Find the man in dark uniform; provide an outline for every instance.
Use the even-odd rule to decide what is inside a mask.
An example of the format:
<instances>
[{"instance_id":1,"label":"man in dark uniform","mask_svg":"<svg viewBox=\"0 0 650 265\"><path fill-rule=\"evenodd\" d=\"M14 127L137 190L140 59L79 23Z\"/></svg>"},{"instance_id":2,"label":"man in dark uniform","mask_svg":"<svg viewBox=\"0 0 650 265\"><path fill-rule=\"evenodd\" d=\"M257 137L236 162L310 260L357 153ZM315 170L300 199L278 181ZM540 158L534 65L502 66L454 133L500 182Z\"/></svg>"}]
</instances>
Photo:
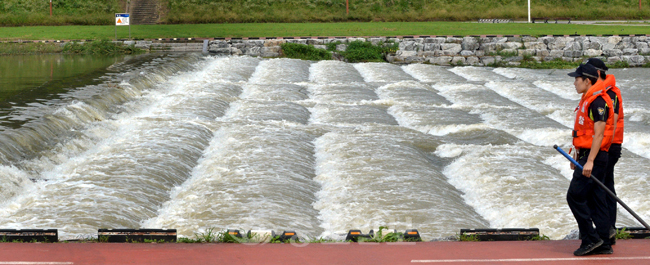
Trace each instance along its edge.
<instances>
[{"instance_id":1,"label":"man in dark uniform","mask_svg":"<svg viewBox=\"0 0 650 265\"><path fill-rule=\"evenodd\" d=\"M624 127L622 98L620 95L620 90L616 86L616 82L613 75L607 75L606 72L608 68L603 61L597 58L590 58L586 63L592 65L598 70L598 80L604 82L607 93L612 100L614 113L614 129L615 129L613 142L608 151L608 161L606 171L605 179L603 183L608 189L615 193L614 180L614 168L621 155L621 146L623 139L623 133ZM611 227L609 236L612 244L615 244L616 229L615 228L617 212L617 201L612 197L607 195L607 203Z\"/></svg>"},{"instance_id":2,"label":"man in dark uniform","mask_svg":"<svg viewBox=\"0 0 650 265\"><path fill-rule=\"evenodd\" d=\"M611 98L604 91L604 83L598 81L598 73L594 66L589 64L579 65L576 71L567 75L575 77L574 85L577 91L582 97L576 111L576 119L573 134L573 144L576 149L576 159L583 166L583 170L579 170L571 163L571 167L574 172L567 194L567 202L578 224L582 241L579 249L575 250L574 255L579 256L598 253L605 251L610 252L611 248L609 238L610 218L606 202L607 193L591 179L592 175L602 182L605 177L605 173L608 160L608 149L611 144L614 131L613 126L613 115Z\"/></svg>"}]
</instances>

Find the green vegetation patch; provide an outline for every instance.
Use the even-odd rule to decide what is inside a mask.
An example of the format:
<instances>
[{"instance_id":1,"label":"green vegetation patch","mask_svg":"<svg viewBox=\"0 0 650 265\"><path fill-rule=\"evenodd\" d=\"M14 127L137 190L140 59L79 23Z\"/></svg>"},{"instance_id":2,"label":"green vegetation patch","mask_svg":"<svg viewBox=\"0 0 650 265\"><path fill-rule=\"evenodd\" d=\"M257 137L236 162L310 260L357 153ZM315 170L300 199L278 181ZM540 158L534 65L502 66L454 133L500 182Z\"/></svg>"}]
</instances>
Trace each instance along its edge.
<instances>
[{"instance_id":1,"label":"green vegetation patch","mask_svg":"<svg viewBox=\"0 0 650 265\"><path fill-rule=\"evenodd\" d=\"M119 43L114 43L107 40L101 40L82 43L78 42L62 43L36 43L32 42L20 43L0 43L0 55L38 54L50 54L54 53L71 54L98 55L111 55L134 54L146 52L132 45L125 46Z\"/></svg>"},{"instance_id":2,"label":"green vegetation patch","mask_svg":"<svg viewBox=\"0 0 650 265\"><path fill-rule=\"evenodd\" d=\"M626 239L630 239L632 238L629 232L625 230L627 229L625 228L621 228L623 229L618 229L617 228L616 239L621 239L625 240Z\"/></svg>"},{"instance_id":3,"label":"green vegetation patch","mask_svg":"<svg viewBox=\"0 0 650 265\"><path fill-rule=\"evenodd\" d=\"M307 60L332 60L332 55L329 51L322 49L318 49L311 45L307 45L292 43L282 43L281 46L284 56L291 58Z\"/></svg>"},{"instance_id":4,"label":"green vegetation patch","mask_svg":"<svg viewBox=\"0 0 650 265\"><path fill-rule=\"evenodd\" d=\"M307 45L291 43L285 43L281 45L284 56L291 58L309 60L332 60L334 52L336 57L350 63L365 62L385 62L385 55L388 53L394 53L398 47L398 43L379 43L378 45L374 45L370 42L358 40L347 44L347 48L345 51L337 52L336 50L336 46L341 44L341 42L333 42L326 45L327 49L319 49L311 45Z\"/></svg>"},{"instance_id":5,"label":"green vegetation patch","mask_svg":"<svg viewBox=\"0 0 650 265\"><path fill-rule=\"evenodd\" d=\"M134 44L126 46L119 43L114 43L105 39L100 41L95 41L84 43L72 42L65 45L62 51L63 53L74 54L102 55L132 54L145 52L144 50L137 48Z\"/></svg>"},{"instance_id":6,"label":"green vegetation patch","mask_svg":"<svg viewBox=\"0 0 650 265\"><path fill-rule=\"evenodd\" d=\"M470 235L466 233L463 233L458 236L459 241L463 241L476 242L480 241L480 240L477 234L472 234Z\"/></svg>"},{"instance_id":7,"label":"green vegetation patch","mask_svg":"<svg viewBox=\"0 0 650 265\"><path fill-rule=\"evenodd\" d=\"M60 44L50 43L0 43L0 55L5 55L28 54L36 54L55 53L59 53L64 49Z\"/></svg>"},{"instance_id":8,"label":"green vegetation patch","mask_svg":"<svg viewBox=\"0 0 650 265\"><path fill-rule=\"evenodd\" d=\"M378 45L374 45L370 42L358 41L354 41L349 43L346 51L340 53L345 58L347 62L353 63L360 62L385 62L385 55L390 52L395 52L398 47L397 43L387 44L389 45L384 45L384 43L379 43Z\"/></svg>"}]
</instances>

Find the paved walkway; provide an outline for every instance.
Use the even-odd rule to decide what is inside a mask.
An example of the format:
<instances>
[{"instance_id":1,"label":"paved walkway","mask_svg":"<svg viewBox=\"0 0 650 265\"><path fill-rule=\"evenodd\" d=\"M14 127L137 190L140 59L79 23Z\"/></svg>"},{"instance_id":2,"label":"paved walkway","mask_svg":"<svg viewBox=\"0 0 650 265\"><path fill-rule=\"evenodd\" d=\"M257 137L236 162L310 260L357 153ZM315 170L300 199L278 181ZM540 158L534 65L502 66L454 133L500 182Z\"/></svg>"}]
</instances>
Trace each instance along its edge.
<instances>
[{"instance_id":1,"label":"paved walkway","mask_svg":"<svg viewBox=\"0 0 650 265\"><path fill-rule=\"evenodd\" d=\"M328 243L299 245L283 244L198 244L102 243L0 243L0 264L48 264L52 265L75 264L154 264L158 265L177 264L374 264L550 264L650 264L650 239L638 239L636 240L619 240L612 255L597 255L582 257L576 257L571 254L578 246L580 242L573 240L544 241L474 242L433 242L411 243Z\"/></svg>"}]
</instances>

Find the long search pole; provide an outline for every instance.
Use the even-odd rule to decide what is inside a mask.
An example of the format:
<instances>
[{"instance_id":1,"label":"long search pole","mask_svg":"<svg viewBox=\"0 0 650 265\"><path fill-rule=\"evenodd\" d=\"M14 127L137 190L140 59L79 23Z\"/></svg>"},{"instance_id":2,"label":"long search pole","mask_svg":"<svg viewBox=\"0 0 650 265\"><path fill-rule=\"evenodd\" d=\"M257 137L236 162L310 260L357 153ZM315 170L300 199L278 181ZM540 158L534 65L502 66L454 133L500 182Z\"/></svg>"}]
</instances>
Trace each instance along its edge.
<instances>
[{"instance_id":1,"label":"long search pole","mask_svg":"<svg viewBox=\"0 0 650 265\"><path fill-rule=\"evenodd\" d=\"M528 0L528 23L530 23L530 0Z\"/></svg>"},{"instance_id":2,"label":"long search pole","mask_svg":"<svg viewBox=\"0 0 650 265\"><path fill-rule=\"evenodd\" d=\"M349 14L349 0L346 0L346 14L350 15Z\"/></svg>"},{"instance_id":3,"label":"long search pole","mask_svg":"<svg viewBox=\"0 0 650 265\"><path fill-rule=\"evenodd\" d=\"M643 220L619 198L601 182L595 177L596 176L591 175L591 179L599 186L603 189L612 197L631 214L647 229L650 230L650 226ZM578 168L583 171L583 167L559 147L556 144L552 147L557 150L559 152L569 160Z\"/></svg>"},{"instance_id":4,"label":"long search pole","mask_svg":"<svg viewBox=\"0 0 650 265\"><path fill-rule=\"evenodd\" d=\"M50 16L52 16L52 0L49 1L50 7Z\"/></svg>"}]
</instances>

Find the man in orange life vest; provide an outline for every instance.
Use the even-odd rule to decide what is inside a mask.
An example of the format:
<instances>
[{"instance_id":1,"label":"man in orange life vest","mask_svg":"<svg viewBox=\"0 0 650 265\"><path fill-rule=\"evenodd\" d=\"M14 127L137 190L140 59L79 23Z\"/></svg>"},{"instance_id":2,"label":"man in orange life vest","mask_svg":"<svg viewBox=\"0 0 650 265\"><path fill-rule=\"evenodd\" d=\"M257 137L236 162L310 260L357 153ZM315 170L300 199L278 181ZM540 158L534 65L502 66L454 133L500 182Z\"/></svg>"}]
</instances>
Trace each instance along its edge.
<instances>
[{"instance_id":1,"label":"man in orange life vest","mask_svg":"<svg viewBox=\"0 0 650 265\"><path fill-rule=\"evenodd\" d=\"M598 71L599 80L603 82L608 95L609 95L613 102L614 118L614 138L608 152L608 161L605 178L604 185L613 192L615 193L614 180L614 168L621 155L621 145L623 141L624 127L624 122L623 101L620 90L616 85L616 81L614 75L605 75L608 68L603 61L597 58L590 58L586 63L593 65ZM616 232L615 228L617 209L617 201L612 197L607 195L607 203L611 227L610 230L610 239L614 245Z\"/></svg>"},{"instance_id":2,"label":"man in orange life vest","mask_svg":"<svg viewBox=\"0 0 650 265\"><path fill-rule=\"evenodd\" d=\"M574 85L577 91L582 97L576 111L576 118L573 133L573 144L576 149L576 160L583 166L583 170L579 170L571 163L571 167L574 172L567 194L567 202L578 224L582 241L580 247L573 254L577 256L592 254L611 254L612 252L609 236L610 221L608 208L606 202L607 196L606 192L592 181L592 176L603 182L605 177L605 173L608 160L608 151L611 144L613 133L614 118L611 99L605 92L604 82L598 81L598 73L595 67L589 64L582 64L573 72L567 74L575 78Z\"/></svg>"}]
</instances>

